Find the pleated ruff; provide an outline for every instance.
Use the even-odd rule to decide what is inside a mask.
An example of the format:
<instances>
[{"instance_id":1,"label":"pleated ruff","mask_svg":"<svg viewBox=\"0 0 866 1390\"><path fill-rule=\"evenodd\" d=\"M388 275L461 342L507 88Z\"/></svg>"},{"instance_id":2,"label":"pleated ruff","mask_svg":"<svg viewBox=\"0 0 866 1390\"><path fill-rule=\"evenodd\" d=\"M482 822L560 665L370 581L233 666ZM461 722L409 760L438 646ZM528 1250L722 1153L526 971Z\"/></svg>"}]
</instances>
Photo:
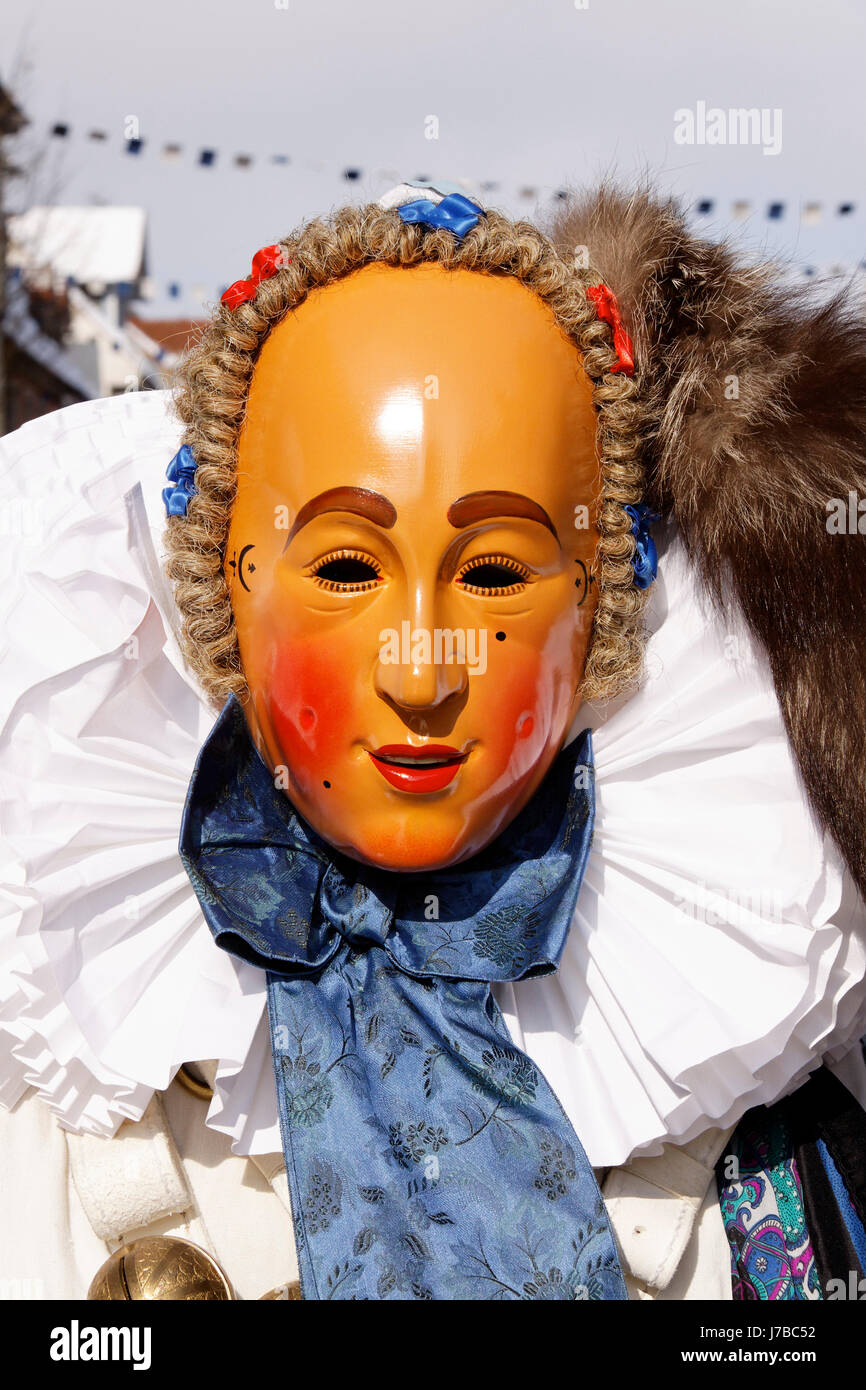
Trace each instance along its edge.
<instances>
[{"instance_id":1,"label":"pleated ruff","mask_svg":"<svg viewBox=\"0 0 866 1390\"><path fill-rule=\"evenodd\" d=\"M182 662L173 631L177 620L159 565L164 472L180 441L163 391L84 403L33 421L0 443L0 505L8 519L1 551L0 808L2 819L0 926L0 1103L10 1107L32 1085L68 1129L108 1135L125 1119L136 1119L184 1060L220 1059L208 1126L230 1136L236 1153L278 1152L280 1141L261 972L216 948L176 851L181 815L194 761L215 717ZM814 822L799 783L765 662L736 618L712 612L701 598L675 535L666 538L651 604L647 679L639 693L603 708L581 710L570 734L592 726L597 774L597 832L559 974L496 989L515 1040L542 1069L568 1113L594 1166L608 1166L694 1137L794 1088L823 1057L840 1058L866 1029L866 923L839 853Z\"/></svg>"}]
</instances>

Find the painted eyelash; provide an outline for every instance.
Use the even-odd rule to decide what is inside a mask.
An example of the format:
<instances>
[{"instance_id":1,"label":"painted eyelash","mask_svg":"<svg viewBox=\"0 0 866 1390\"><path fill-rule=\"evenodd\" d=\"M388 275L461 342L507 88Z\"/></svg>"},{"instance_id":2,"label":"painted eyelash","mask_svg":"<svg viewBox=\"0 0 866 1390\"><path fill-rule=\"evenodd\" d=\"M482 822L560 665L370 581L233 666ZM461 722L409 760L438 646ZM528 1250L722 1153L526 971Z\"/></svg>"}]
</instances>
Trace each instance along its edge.
<instances>
[{"instance_id":1,"label":"painted eyelash","mask_svg":"<svg viewBox=\"0 0 866 1390\"><path fill-rule=\"evenodd\" d=\"M327 554L305 570L306 576L311 578L321 588L327 592L352 593L369 592L376 588L383 577L382 571L372 557L360 551L344 548L340 548ZM376 570L376 578L357 582L328 580L320 577L318 571L329 563L343 559L354 559L366 564Z\"/></svg>"},{"instance_id":2,"label":"painted eyelash","mask_svg":"<svg viewBox=\"0 0 866 1390\"><path fill-rule=\"evenodd\" d=\"M484 596L494 595L498 597L503 597L520 592L530 580L531 572L523 565L508 556L498 554L474 557L455 576L456 582L461 582L465 591ZM490 589L462 582L465 575L469 574L472 570L486 565L495 565L510 570L518 576L517 582L504 588Z\"/></svg>"}]
</instances>

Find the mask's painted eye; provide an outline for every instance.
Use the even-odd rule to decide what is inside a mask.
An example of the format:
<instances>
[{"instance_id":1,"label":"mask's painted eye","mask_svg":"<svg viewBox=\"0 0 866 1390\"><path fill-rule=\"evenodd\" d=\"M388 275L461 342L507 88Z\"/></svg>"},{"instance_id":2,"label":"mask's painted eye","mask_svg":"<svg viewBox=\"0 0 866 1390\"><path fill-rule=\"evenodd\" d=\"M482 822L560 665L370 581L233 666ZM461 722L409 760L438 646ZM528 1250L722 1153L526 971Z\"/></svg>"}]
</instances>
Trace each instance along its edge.
<instances>
[{"instance_id":1,"label":"mask's painted eye","mask_svg":"<svg viewBox=\"0 0 866 1390\"><path fill-rule=\"evenodd\" d=\"M473 558L455 575L455 581L467 592L481 595L501 597L520 592L529 580L530 572L525 566L507 556L497 555Z\"/></svg>"},{"instance_id":2,"label":"mask's painted eye","mask_svg":"<svg viewBox=\"0 0 866 1390\"><path fill-rule=\"evenodd\" d=\"M381 570L372 558L351 550L337 550L318 561L305 572L316 584L330 592L354 593L374 590L383 578Z\"/></svg>"}]
</instances>

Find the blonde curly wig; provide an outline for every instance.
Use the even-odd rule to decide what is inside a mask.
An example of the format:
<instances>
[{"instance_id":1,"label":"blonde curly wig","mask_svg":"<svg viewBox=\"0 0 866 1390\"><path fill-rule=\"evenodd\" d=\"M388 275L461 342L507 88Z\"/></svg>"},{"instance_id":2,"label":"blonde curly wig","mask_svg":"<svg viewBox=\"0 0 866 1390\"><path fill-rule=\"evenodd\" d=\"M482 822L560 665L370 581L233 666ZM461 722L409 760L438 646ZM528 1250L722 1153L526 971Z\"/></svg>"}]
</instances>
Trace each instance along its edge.
<instances>
[{"instance_id":1,"label":"blonde curly wig","mask_svg":"<svg viewBox=\"0 0 866 1390\"><path fill-rule=\"evenodd\" d=\"M597 572L599 598L581 689L583 699L607 699L634 685L640 674L643 650L642 614L648 594L635 586L632 560L636 545L624 504L641 502L644 492L640 395L637 380L610 371L616 360L609 326L600 321L586 290L600 281L598 272L569 263L538 228L489 210L461 240L446 230L404 223L397 211L372 204L340 209L327 219L314 219L281 242L286 265L260 284L253 299L231 310L222 304L179 366L175 410L186 427L182 437L196 458L195 489L185 516L168 519L166 566L182 621L182 640L187 660L209 697L219 705L232 693L244 698L246 686L223 564L235 489L238 442L256 359L270 331L314 289L333 283L372 263L408 268L425 262L516 278L548 305L561 328L579 350L585 370L594 385L601 478Z\"/></svg>"}]
</instances>

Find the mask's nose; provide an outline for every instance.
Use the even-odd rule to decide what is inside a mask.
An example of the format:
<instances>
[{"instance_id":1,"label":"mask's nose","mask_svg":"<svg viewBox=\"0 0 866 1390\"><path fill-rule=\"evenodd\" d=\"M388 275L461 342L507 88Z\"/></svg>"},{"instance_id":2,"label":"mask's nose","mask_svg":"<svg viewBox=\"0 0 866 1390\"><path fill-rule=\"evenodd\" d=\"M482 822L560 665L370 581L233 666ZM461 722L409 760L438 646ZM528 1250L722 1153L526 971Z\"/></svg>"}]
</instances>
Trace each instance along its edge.
<instances>
[{"instance_id":1,"label":"mask's nose","mask_svg":"<svg viewBox=\"0 0 866 1390\"><path fill-rule=\"evenodd\" d=\"M380 629L375 681L377 693L405 714L415 719L464 694L468 686L468 659L477 646L477 635L449 626L445 615L436 601L436 585L415 581L408 604L396 606L392 616L393 627Z\"/></svg>"}]
</instances>

